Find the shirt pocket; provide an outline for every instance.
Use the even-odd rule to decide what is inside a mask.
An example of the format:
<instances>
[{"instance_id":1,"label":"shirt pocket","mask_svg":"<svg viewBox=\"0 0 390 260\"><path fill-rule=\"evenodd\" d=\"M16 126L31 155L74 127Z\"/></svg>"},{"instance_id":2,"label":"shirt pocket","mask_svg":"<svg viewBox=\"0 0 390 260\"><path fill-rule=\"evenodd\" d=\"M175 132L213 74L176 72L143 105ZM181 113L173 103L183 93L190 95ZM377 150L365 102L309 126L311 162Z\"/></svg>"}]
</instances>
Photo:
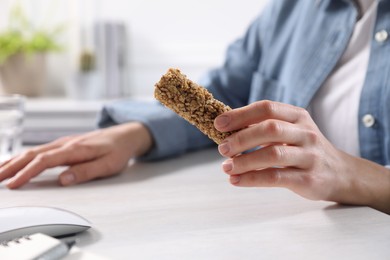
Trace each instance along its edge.
<instances>
[{"instance_id":1,"label":"shirt pocket","mask_svg":"<svg viewBox=\"0 0 390 260\"><path fill-rule=\"evenodd\" d=\"M257 70L252 76L251 86L249 98L249 103L261 100L269 100L282 102L284 95L284 88L282 84L277 80L267 77Z\"/></svg>"}]
</instances>

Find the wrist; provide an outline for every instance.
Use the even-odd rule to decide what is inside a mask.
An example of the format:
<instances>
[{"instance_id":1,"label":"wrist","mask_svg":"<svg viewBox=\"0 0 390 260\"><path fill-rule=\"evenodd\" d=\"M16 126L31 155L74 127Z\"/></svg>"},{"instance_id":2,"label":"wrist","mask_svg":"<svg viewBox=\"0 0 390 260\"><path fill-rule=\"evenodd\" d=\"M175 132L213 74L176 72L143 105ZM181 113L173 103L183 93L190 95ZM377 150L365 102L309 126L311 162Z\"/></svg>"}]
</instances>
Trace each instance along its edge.
<instances>
[{"instance_id":1,"label":"wrist","mask_svg":"<svg viewBox=\"0 0 390 260\"><path fill-rule=\"evenodd\" d=\"M347 155L350 158L349 162L347 172L347 181L345 181L344 190L339 193L343 195L336 201L344 204L361 205L368 206L386 213L390 215L390 170L380 165L368 160Z\"/></svg>"},{"instance_id":2,"label":"wrist","mask_svg":"<svg viewBox=\"0 0 390 260\"><path fill-rule=\"evenodd\" d=\"M132 139L131 145L133 148L133 155L134 157L138 157L143 155L146 153L152 148L153 144L153 140L152 135L149 130L144 124L137 122L133 122L128 125L131 134L130 139L131 141Z\"/></svg>"},{"instance_id":3,"label":"wrist","mask_svg":"<svg viewBox=\"0 0 390 260\"><path fill-rule=\"evenodd\" d=\"M152 136L151 132L149 130L144 124L140 123L136 122L138 123L133 123L134 125L135 137L134 143L136 148L134 152L135 157L141 156L148 152L152 147L154 142Z\"/></svg>"},{"instance_id":4,"label":"wrist","mask_svg":"<svg viewBox=\"0 0 390 260\"><path fill-rule=\"evenodd\" d=\"M131 122L123 124L112 127L114 131L119 131L119 135L120 137L117 141L119 145L124 146L124 148L128 153L129 158L132 157L136 157L141 156L146 153L150 150L153 144L153 139L151 134L147 127L141 123L137 122Z\"/></svg>"}]
</instances>

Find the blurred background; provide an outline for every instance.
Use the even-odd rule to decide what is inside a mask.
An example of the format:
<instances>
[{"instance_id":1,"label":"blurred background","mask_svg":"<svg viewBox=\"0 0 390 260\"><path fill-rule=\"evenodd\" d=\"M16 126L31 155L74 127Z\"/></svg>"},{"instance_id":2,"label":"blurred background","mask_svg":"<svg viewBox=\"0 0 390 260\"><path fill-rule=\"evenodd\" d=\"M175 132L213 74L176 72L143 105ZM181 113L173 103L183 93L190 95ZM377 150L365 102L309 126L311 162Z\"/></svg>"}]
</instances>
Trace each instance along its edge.
<instances>
[{"instance_id":1,"label":"blurred background","mask_svg":"<svg viewBox=\"0 0 390 260\"><path fill-rule=\"evenodd\" d=\"M196 81L206 70L221 65L228 44L242 35L249 24L261 11L268 0L189 0L185 1L173 0L30 0L0 0L0 92L5 93L15 92L28 96L26 130L35 129L26 141L33 143L45 142L57 136L75 132L76 126L81 124L75 117L84 113L84 118L91 118L87 125L89 130L93 118L105 101L121 98L152 98L154 85L170 66L179 68L190 78ZM49 119L55 117L58 125L68 125L69 130L59 129L50 136L47 131L42 138L38 138L43 129L49 129ZM27 55L20 55L15 47L21 47ZM87 130L87 127L79 127L78 132ZM73 120L66 123L66 115Z\"/></svg>"}]
</instances>

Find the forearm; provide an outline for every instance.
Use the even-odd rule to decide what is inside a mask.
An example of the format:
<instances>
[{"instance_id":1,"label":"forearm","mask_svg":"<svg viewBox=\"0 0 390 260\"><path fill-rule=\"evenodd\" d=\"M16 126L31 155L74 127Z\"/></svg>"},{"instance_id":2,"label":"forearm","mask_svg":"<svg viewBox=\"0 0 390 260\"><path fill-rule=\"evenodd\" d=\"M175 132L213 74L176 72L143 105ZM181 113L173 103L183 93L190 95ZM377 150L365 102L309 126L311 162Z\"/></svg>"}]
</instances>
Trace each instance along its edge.
<instances>
[{"instance_id":1,"label":"forearm","mask_svg":"<svg viewBox=\"0 0 390 260\"><path fill-rule=\"evenodd\" d=\"M390 215L390 170L378 164L364 159L351 157L347 155L345 156L350 158L346 158L346 160L351 162L348 164L347 174L343 175L348 177L342 177L344 180L344 189L338 193L340 197L336 199L337 202L356 205L366 205L386 213Z\"/></svg>"},{"instance_id":2,"label":"forearm","mask_svg":"<svg viewBox=\"0 0 390 260\"><path fill-rule=\"evenodd\" d=\"M106 105L100 114L98 125L101 128L108 128L116 125L129 124L129 122L140 122L150 133L153 141L151 146L136 153L139 160L156 160L179 155L191 150L202 148L211 145L211 141L197 129L171 111L156 102L128 100L114 102Z\"/></svg>"}]
</instances>

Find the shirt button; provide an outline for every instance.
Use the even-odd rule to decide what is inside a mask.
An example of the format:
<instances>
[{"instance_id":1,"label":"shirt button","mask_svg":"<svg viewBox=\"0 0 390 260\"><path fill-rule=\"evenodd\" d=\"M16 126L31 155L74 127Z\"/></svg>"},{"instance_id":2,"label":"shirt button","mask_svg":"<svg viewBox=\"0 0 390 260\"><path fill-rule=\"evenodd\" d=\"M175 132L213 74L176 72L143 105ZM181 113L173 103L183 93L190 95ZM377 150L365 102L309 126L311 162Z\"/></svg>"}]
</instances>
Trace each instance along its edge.
<instances>
[{"instance_id":1,"label":"shirt button","mask_svg":"<svg viewBox=\"0 0 390 260\"><path fill-rule=\"evenodd\" d=\"M363 116L362 121L365 127L369 128L371 127L375 124L375 120L374 116L370 114L367 114Z\"/></svg>"},{"instance_id":2,"label":"shirt button","mask_svg":"<svg viewBox=\"0 0 390 260\"><path fill-rule=\"evenodd\" d=\"M375 40L380 43L382 43L388 39L388 35L389 36L387 31L385 30L380 30L382 31L378 31L375 35Z\"/></svg>"}]
</instances>

